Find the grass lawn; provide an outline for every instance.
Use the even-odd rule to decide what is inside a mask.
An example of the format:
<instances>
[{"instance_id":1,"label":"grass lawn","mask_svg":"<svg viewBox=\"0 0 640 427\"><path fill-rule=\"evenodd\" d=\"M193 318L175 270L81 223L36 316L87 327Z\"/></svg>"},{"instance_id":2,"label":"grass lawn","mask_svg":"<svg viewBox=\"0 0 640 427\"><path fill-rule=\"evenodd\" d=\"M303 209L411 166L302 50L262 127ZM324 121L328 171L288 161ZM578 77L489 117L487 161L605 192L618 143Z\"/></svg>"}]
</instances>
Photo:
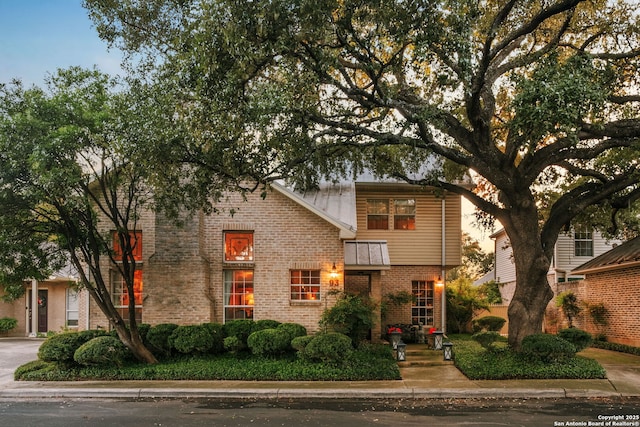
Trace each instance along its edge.
<instances>
[{"instance_id":1,"label":"grass lawn","mask_svg":"<svg viewBox=\"0 0 640 427\"><path fill-rule=\"evenodd\" d=\"M498 343L494 351L486 351L482 346L472 339L470 335L453 335L448 338L454 343L455 357L455 364L458 369L469 378L475 380L540 379L597 379L606 378L606 372L599 363L595 360L580 356L576 356L564 363L533 362L516 353L509 350L506 345L506 341Z\"/></svg>"},{"instance_id":2,"label":"grass lawn","mask_svg":"<svg viewBox=\"0 0 640 427\"><path fill-rule=\"evenodd\" d=\"M269 381L341 381L400 380L400 374L398 366L390 351L386 347L376 351L378 347L370 346L360 351L356 351L340 364L314 363L300 360L293 355L275 359L253 356L247 353L180 357L164 361L154 365L144 365L134 362L121 367L81 367L77 366L65 369L55 364L41 361L30 362L18 368L15 373L15 380L37 381L120 380L246 380Z\"/></svg>"}]
</instances>

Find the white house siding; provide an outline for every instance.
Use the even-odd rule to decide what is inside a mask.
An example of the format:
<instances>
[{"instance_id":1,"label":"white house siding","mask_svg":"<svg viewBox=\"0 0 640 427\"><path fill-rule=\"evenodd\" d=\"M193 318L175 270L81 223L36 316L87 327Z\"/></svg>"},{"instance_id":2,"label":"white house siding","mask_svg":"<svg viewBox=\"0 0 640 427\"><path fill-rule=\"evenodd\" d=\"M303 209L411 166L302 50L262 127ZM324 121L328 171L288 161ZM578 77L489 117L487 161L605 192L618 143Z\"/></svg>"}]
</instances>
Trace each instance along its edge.
<instances>
[{"instance_id":1,"label":"white house siding","mask_svg":"<svg viewBox=\"0 0 640 427\"><path fill-rule=\"evenodd\" d=\"M574 243L574 233L573 230L567 233L563 233L559 235L556 245L556 259L552 267L555 267L558 281L564 281L574 277L569 275L569 272L588 261L610 250L616 245L622 243L618 240L607 240L598 232L593 232L593 256L575 256ZM578 279L584 276L577 276Z\"/></svg>"}]
</instances>

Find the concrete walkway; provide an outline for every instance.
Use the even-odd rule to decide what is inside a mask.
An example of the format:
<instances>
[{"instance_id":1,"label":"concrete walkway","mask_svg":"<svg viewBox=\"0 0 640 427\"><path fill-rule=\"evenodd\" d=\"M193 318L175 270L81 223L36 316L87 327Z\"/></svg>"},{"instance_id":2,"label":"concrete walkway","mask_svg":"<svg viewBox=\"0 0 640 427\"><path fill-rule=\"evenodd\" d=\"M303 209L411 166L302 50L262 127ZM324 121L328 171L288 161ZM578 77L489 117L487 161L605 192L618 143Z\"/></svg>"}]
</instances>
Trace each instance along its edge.
<instances>
[{"instance_id":1,"label":"concrete walkway","mask_svg":"<svg viewBox=\"0 0 640 427\"><path fill-rule=\"evenodd\" d=\"M259 398L277 399L290 398L515 398L583 398L606 397L640 397L640 356L636 356L597 349L589 349L580 354L598 360L607 371L607 379L595 380L531 380L479 381L469 380L450 362L442 361L442 352L429 350L423 345L409 345L407 349L407 361L400 364L402 380L394 381L294 382L208 381L93 381L71 382L17 382L3 374L0 378L0 398L153 398L168 397ZM0 356L15 354L20 356L8 363L4 356L0 362L0 373L37 358L38 341L29 339L14 340L0 339Z\"/></svg>"}]
</instances>

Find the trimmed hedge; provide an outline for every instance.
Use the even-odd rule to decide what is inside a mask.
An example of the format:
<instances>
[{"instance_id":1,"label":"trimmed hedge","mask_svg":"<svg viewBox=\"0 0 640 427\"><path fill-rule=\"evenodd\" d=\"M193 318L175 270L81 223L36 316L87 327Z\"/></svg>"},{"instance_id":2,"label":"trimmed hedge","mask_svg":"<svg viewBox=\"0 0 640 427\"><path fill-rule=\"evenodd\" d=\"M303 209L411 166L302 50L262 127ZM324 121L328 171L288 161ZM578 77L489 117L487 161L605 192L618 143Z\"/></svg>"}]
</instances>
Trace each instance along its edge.
<instances>
[{"instance_id":1,"label":"trimmed hedge","mask_svg":"<svg viewBox=\"0 0 640 427\"><path fill-rule=\"evenodd\" d=\"M277 356L285 353L291 349L291 337L286 331L275 329L264 329L252 333L248 338L247 344L252 353L256 355L269 356Z\"/></svg>"},{"instance_id":2,"label":"trimmed hedge","mask_svg":"<svg viewBox=\"0 0 640 427\"><path fill-rule=\"evenodd\" d=\"M224 338L225 340L224 332L224 328L222 324L218 323L204 323L203 326L207 328L211 334L212 340L212 346L209 351L214 354L218 354L224 352Z\"/></svg>"},{"instance_id":3,"label":"trimmed hedge","mask_svg":"<svg viewBox=\"0 0 640 427\"><path fill-rule=\"evenodd\" d=\"M148 345L148 349L158 358L167 357L171 355L172 349L169 343L169 338L173 332L178 326L177 324L169 323L163 323L151 327L147 333L146 338Z\"/></svg>"},{"instance_id":4,"label":"trimmed hedge","mask_svg":"<svg viewBox=\"0 0 640 427\"><path fill-rule=\"evenodd\" d=\"M225 337L236 337L246 346L249 335L253 332L254 325L254 321L250 319L238 319L236 320L232 320L224 324L224 329L223 329Z\"/></svg>"},{"instance_id":5,"label":"trimmed hedge","mask_svg":"<svg viewBox=\"0 0 640 427\"><path fill-rule=\"evenodd\" d=\"M187 354L198 353L208 353L213 347L213 336L210 330L210 328L204 325L186 325L182 326L179 326L173 331L168 340L171 347L181 353Z\"/></svg>"},{"instance_id":6,"label":"trimmed hedge","mask_svg":"<svg viewBox=\"0 0 640 427\"><path fill-rule=\"evenodd\" d=\"M506 319L496 316L487 316L480 318L473 321L473 332L490 331L499 332L502 328L506 322Z\"/></svg>"},{"instance_id":7,"label":"trimmed hedge","mask_svg":"<svg viewBox=\"0 0 640 427\"><path fill-rule=\"evenodd\" d=\"M0 319L0 333L4 333L9 331L17 327L18 323L17 319L8 317L4 317Z\"/></svg>"},{"instance_id":8,"label":"trimmed hedge","mask_svg":"<svg viewBox=\"0 0 640 427\"><path fill-rule=\"evenodd\" d=\"M593 347L608 350L620 352L640 356L640 347L636 347L628 345L610 342L604 341L593 341L591 345Z\"/></svg>"},{"instance_id":9,"label":"trimmed hedge","mask_svg":"<svg viewBox=\"0 0 640 427\"><path fill-rule=\"evenodd\" d=\"M590 346L593 340L592 335L585 331L577 328L568 328L558 331L557 335L561 338L571 343L575 346L577 353L585 349Z\"/></svg>"},{"instance_id":10,"label":"trimmed hedge","mask_svg":"<svg viewBox=\"0 0 640 427\"><path fill-rule=\"evenodd\" d=\"M555 335L540 333L527 336L522 341L520 352L526 358L533 361L541 361L549 363L562 363L574 357L576 353L576 347L569 342Z\"/></svg>"},{"instance_id":11,"label":"trimmed hedge","mask_svg":"<svg viewBox=\"0 0 640 427\"><path fill-rule=\"evenodd\" d=\"M473 335L472 338L477 342L485 349L491 351L494 349L494 343L500 339L501 337L499 333L494 331L482 331Z\"/></svg>"},{"instance_id":12,"label":"trimmed hedge","mask_svg":"<svg viewBox=\"0 0 640 427\"><path fill-rule=\"evenodd\" d=\"M49 362L54 362L66 366L74 365L74 355L77 349L83 344L94 338L108 335L104 330L88 330L79 332L68 332L54 335L45 340L40 347L38 351L38 355L39 359Z\"/></svg>"},{"instance_id":13,"label":"trimmed hedge","mask_svg":"<svg viewBox=\"0 0 640 427\"><path fill-rule=\"evenodd\" d=\"M313 362L321 362L331 364L343 364L346 359L350 356L353 351L353 346L351 338L343 334L334 332L318 334L314 336L299 354L305 360Z\"/></svg>"},{"instance_id":14,"label":"trimmed hedge","mask_svg":"<svg viewBox=\"0 0 640 427\"><path fill-rule=\"evenodd\" d=\"M133 359L133 354L118 338L110 336L101 336L92 339L79 347L74 354L74 359L76 363L86 366L108 366L113 364L119 367L123 366L127 361Z\"/></svg>"}]
</instances>

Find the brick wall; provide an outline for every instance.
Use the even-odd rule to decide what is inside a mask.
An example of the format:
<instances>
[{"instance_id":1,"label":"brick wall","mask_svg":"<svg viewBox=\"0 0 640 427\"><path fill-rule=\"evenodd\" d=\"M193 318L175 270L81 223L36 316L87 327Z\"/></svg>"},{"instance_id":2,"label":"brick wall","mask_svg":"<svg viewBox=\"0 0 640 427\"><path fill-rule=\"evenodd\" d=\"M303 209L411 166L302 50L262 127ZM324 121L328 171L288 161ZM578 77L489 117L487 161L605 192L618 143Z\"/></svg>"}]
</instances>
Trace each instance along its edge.
<instances>
[{"instance_id":1,"label":"brick wall","mask_svg":"<svg viewBox=\"0 0 640 427\"><path fill-rule=\"evenodd\" d=\"M598 328L584 309L574 322L574 326L588 331L593 334L604 333L608 341L612 342L640 347L640 317L637 310L640 305L640 266L597 273L588 274L586 279L582 281L562 283L558 284L557 294L569 290L575 293L580 304L585 303L590 304L603 303L609 312L607 317L608 325L603 328ZM555 298L549 305L547 313L557 319L557 328L567 327L566 319L555 305Z\"/></svg>"}]
</instances>

